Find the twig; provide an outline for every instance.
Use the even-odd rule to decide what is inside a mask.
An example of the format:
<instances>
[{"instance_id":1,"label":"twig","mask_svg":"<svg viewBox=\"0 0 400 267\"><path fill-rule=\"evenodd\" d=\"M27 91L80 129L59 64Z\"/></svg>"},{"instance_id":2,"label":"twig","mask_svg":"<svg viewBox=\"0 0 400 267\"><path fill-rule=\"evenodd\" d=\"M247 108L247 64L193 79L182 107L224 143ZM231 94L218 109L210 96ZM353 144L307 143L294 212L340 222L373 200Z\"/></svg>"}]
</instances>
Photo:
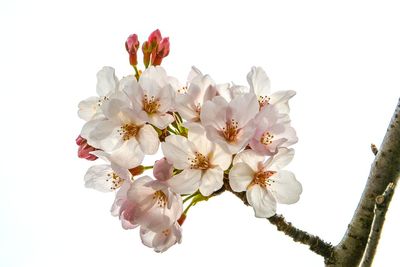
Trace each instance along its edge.
<instances>
[{"instance_id":1,"label":"twig","mask_svg":"<svg viewBox=\"0 0 400 267\"><path fill-rule=\"evenodd\" d=\"M378 154L378 150L375 144L371 144L371 149L372 153L376 156Z\"/></svg>"},{"instance_id":2,"label":"twig","mask_svg":"<svg viewBox=\"0 0 400 267\"><path fill-rule=\"evenodd\" d=\"M326 258L330 257L332 253L334 248L331 244L326 242L319 237L312 235L305 231L299 229L292 225L292 223L286 221L283 215L277 214L267 219L270 223L276 226L277 230L282 232L286 235L292 238L292 240L308 246L310 250L323 257ZM215 193L219 194L224 191L228 191L232 193L237 197L242 200L243 203L248 206L249 204L247 200L245 192L236 192L231 189L228 179L224 179L224 187Z\"/></svg>"},{"instance_id":3,"label":"twig","mask_svg":"<svg viewBox=\"0 0 400 267\"><path fill-rule=\"evenodd\" d=\"M386 213L389 207L387 207L391 200L394 192L395 187L395 183L390 183L387 187L383 194L376 197L375 209L374 211L375 215L373 221L371 231L369 237L369 239L366 250L365 249L363 260L360 266L363 267L371 267L373 260L380 238L382 227L384 223Z\"/></svg>"}]
</instances>

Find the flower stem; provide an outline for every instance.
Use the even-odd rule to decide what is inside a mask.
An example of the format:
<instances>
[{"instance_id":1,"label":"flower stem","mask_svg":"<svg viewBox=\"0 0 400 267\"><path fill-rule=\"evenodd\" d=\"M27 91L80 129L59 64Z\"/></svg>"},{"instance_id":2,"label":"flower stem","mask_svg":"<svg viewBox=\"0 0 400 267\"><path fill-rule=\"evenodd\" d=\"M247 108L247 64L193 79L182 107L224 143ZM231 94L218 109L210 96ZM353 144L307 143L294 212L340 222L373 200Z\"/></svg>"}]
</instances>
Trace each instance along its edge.
<instances>
[{"instance_id":1,"label":"flower stem","mask_svg":"<svg viewBox=\"0 0 400 267\"><path fill-rule=\"evenodd\" d=\"M153 165L151 166L143 166L144 170L152 169L154 166Z\"/></svg>"}]
</instances>

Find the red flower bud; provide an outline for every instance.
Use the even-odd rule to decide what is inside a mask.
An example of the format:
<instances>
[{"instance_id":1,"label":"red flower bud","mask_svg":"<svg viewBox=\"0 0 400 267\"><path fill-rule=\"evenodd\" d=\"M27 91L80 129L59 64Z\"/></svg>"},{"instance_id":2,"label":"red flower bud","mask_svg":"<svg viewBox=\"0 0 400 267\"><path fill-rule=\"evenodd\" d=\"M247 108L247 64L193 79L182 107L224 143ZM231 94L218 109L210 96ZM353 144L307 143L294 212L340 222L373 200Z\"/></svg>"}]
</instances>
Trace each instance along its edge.
<instances>
[{"instance_id":1,"label":"red flower bud","mask_svg":"<svg viewBox=\"0 0 400 267\"><path fill-rule=\"evenodd\" d=\"M135 34L133 34L129 36L126 41L125 44L126 49L129 54L130 65L135 66L137 65L137 51L139 47L140 44L138 40L138 36Z\"/></svg>"},{"instance_id":2,"label":"red flower bud","mask_svg":"<svg viewBox=\"0 0 400 267\"><path fill-rule=\"evenodd\" d=\"M168 37L164 38L163 39L161 33L158 29L151 33L147 41L143 43L142 48L142 49L144 56L143 61L146 68L151 64L152 65L156 65L154 66L160 65L164 57L168 56L170 49L170 44L169 39Z\"/></svg>"},{"instance_id":3,"label":"red flower bud","mask_svg":"<svg viewBox=\"0 0 400 267\"><path fill-rule=\"evenodd\" d=\"M98 157L94 155L90 154L90 152L97 150L99 150L91 146L87 143L87 140L80 136L78 136L76 140L76 144L79 146L78 151L78 157L81 158L83 158L92 161L96 160Z\"/></svg>"},{"instance_id":4,"label":"red flower bud","mask_svg":"<svg viewBox=\"0 0 400 267\"><path fill-rule=\"evenodd\" d=\"M168 37L164 38L163 38L157 47L156 54L153 63L153 65L160 65L164 57L168 56L170 50L170 46L169 39Z\"/></svg>"}]
</instances>

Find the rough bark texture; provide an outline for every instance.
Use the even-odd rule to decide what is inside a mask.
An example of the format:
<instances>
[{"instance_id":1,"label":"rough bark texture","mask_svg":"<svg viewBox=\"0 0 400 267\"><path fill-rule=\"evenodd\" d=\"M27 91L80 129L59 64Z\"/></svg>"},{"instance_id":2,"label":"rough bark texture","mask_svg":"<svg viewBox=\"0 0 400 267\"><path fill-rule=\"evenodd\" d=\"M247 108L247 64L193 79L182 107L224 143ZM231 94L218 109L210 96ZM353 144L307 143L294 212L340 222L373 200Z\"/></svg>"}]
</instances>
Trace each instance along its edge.
<instances>
[{"instance_id":1,"label":"rough bark texture","mask_svg":"<svg viewBox=\"0 0 400 267\"><path fill-rule=\"evenodd\" d=\"M362 258L368 242L369 233L370 233L374 216L375 201L376 197L382 195L389 184L392 183L396 184L398 180L400 172L400 99L387 131L385 137L372 165L370 173L363 193L361 197L360 201L346 232L340 243L335 248L331 257L325 259L326 266L339 266L343 267L358 266ZM387 203L386 210L389 203Z\"/></svg>"},{"instance_id":2,"label":"rough bark texture","mask_svg":"<svg viewBox=\"0 0 400 267\"><path fill-rule=\"evenodd\" d=\"M394 192L395 185L391 182L386 189L384 193L376 198L375 210L374 213L375 213L371 229L367 246L362 260L361 267L368 267L372 266L373 261L379 241L385 219L385 217L388 207L387 207L391 200Z\"/></svg>"}]
</instances>

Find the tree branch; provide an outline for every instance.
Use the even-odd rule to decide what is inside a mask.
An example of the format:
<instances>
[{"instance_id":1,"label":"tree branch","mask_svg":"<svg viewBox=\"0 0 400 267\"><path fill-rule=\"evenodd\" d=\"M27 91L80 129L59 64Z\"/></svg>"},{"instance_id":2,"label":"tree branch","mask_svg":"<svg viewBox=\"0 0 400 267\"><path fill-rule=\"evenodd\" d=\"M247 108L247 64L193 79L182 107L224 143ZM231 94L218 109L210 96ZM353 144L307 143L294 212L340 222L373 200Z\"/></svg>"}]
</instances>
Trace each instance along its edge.
<instances>
[{"instance_id":1,"label":"tree branch","mask_svg":"<svg viewBox=\"0 0 400 267\"><path fill-rule=\"evenodd\" d=\"M346 232L343 237L340 243L335 247L334 252L331 257L325 260L327 266L358 266L366 248L374 217L375 200L377 196L382 195L389 183L396 185L399 178L400 170L400 98L392 118L381 146L372 165L370 173L363 193ZM383 209L387 210L390 200L390 198Z\"/></svg>"},{"instance_id":2,"label":"tree branch","mask_svg":"<svg viewBox=\"0 0 400 267\"><path fill-rule=\"evenodd\" d=\"M392 182L387 187L383 194L378 196L376 199L375 208L375 212L374 210L375 215L373 221L368 243L366 248L362 262L360 266L363 267L371 267L373 260L380 238L382 228L385 220L385 216L388 209L388 205L392 198L394 192L395 186Z\"/></svg>"},{"instance_id":3,"label":"tree branch","mask_svg":"<svg viewBox=\"0 0 400 267\"><path fill-rule=\"evenodd\" d=\"M282 232L286 235L292 238L292 240L308 246L310 250L319 255L325 258L330 257L333 252L334 247L317 236L312 235L305 231L299 229L294 226L289 222L285 220L284 216L277 214L267 219L270 223L276 226L277 230ZM224 179L224 185L221 189L216 192L216 196L224 191L228 191L232 193L240 199L241 199L244 204L248 206L249 204L247 200L245 192L236 192L231 189L228 179Z\"/></svg>"}]
</instances>

